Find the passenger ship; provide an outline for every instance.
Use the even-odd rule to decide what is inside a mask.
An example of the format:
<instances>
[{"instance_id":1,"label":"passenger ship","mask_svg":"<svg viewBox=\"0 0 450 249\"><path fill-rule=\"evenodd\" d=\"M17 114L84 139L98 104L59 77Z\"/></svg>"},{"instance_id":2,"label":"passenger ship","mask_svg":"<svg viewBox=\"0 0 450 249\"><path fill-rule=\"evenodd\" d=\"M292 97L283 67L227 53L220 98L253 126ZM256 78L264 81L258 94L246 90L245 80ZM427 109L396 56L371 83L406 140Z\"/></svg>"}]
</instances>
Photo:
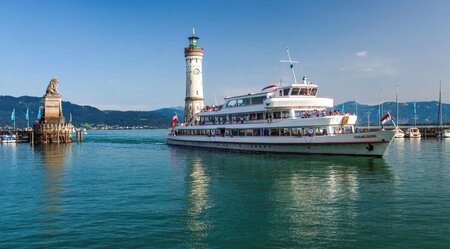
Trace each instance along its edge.
<instances>
[{"instance_id":1,"label":"passenger ship","mask_svg":"<svg viewBox=\"0 0 450 249\"><path fill-rule=\"evenodd\" d=\"M370 132L359 132L355 127L357 116L350 113L342 113L333 110L333 99L329 98L317 97L318 85L306 81L305 76L302 83L296 83L295 72L292 71L294 78L294 84L287 86L270 85L259 92L225 98L224 104L219 106L208 106L188 119L189 122L176 125L170 129L167 139L167 144L243 151L289 153L300 154L333 154L371 156L383 156L396 134L396 130L385 130ZM292 62L287 49L290 65L293 70ZM187 84L188 92L192 84ZM191 109L186 106L186 111Z\"/></svg>"},{"instance_id":2,"label":"passenger ship","mask_svg":"<svg viewBox=\"0 0 450 249\"><path fill-rule=\"evenodd\" d=\"M227 98L222 106L209 108L202 112L196 114L192 122L174 127L170 132L167 140L168 144L247 151L293 153L306 154L332 154L382 156L395 136L396 131L390 130L385 130L373 132L359 132L355 129L356 115L347 113L332 112L326 112L327 108L333 108L333 99L316 97L318 86L314 84L295 84L284 87L273 86L266 88L261 92Z\"/></svg>"}]
</instances>

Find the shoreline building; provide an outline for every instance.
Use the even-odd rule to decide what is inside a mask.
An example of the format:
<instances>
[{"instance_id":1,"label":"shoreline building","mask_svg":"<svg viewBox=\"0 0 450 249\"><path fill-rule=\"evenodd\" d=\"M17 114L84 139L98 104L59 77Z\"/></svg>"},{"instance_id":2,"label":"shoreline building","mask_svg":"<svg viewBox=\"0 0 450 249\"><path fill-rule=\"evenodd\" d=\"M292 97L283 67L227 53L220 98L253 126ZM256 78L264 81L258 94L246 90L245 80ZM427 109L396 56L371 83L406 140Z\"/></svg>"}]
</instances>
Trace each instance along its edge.
<instances>
[{"instance_id":1,"label":"shoreline building","mask_svg":"<svg viewBox=\"0 0 450 249\"><path fill-rule=\"evenodd\" d=\"M184 48L184 51L186 63L186 90L185 107L185 111L184 122L191 122L195 114L201 111L204 107L203 88L202 65L203 53L203 49L198 46L199 37L195 36L195 29L193 29L192 36L188 37L189 42L189 46Z\"/></svg>"}]
</instances>

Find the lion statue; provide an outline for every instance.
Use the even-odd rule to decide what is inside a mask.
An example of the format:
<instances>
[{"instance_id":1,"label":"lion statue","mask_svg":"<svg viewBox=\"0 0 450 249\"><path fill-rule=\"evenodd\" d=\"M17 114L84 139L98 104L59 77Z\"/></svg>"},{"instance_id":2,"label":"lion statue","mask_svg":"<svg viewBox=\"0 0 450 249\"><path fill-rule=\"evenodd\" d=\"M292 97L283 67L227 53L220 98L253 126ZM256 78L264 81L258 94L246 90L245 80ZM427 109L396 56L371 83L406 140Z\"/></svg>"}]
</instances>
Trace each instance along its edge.
<instances>
[{"instance_id":1,"label":"lion statue","mask_svg":"<svg viewBox=\"0 0 450 249\"><path fill-rule=\"evenodd\" d=\"M46 95L58 95L58 89L57 91L58 85L59 83L57 78L52 78L52 79L49 84L46 91Z\"/></svg>"}]
</instances>

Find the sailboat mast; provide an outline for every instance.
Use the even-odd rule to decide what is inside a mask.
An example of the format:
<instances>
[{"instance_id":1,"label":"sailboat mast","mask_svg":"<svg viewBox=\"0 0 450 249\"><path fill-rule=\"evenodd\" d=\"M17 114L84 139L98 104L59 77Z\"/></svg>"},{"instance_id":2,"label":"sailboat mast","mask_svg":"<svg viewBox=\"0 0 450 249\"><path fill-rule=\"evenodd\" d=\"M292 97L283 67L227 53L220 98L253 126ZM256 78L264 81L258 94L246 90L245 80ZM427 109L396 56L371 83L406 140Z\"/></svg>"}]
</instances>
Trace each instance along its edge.
<instances>
[{"instance_id":1,"label":"sailboat mast","mask_svg":"<svg viewBox=\"0 0 450 249\"><path fill-rule=\"evenodd\" d=\"M442 113L443 115L442 110L442 97L441 86L441 82L440 80L439 96L439 111L438 116L439 114L439 119L440 133L442 137L443 135L443 120Z\"/></svg>"},{"instance_id":2,"label":"sailboat mast","mask_svg":"<svg viewBox=\"0 0 450 249\"><path fill-rule=\"evenodd\" d=\"M396 121L398 126L399 121L398 120L399 114L398 99L398 85L396 85Z\"/></svg>"}]
</instances>

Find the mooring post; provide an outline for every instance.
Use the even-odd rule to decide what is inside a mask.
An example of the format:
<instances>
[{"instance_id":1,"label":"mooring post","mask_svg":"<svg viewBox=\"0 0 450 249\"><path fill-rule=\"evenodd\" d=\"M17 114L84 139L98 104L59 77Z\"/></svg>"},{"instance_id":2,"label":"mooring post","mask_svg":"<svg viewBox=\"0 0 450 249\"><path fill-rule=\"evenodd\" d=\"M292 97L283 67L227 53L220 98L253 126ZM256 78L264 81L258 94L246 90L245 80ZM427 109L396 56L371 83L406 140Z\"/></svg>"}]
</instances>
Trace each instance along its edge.
<instances>
[{"instance_id":1,"label":"mooring post","mask_svg":"<svg viewBox=\"0 0 450 249\"><path fill-rule=\"evenodd\" d=\"M29 131L30 144L34 144L34 131Z\"/></svg>"},{"instance_id":2,"label":"mooring post","mask_svg":"<svg viewBox=\"0 0 450 249\"><path fill-rule=\"evenodd\" d=\"M76 132L76 138L77 142L81 142L83 141L82 134L82 129L77 129Z\"/></svg>"}]
</instances>

